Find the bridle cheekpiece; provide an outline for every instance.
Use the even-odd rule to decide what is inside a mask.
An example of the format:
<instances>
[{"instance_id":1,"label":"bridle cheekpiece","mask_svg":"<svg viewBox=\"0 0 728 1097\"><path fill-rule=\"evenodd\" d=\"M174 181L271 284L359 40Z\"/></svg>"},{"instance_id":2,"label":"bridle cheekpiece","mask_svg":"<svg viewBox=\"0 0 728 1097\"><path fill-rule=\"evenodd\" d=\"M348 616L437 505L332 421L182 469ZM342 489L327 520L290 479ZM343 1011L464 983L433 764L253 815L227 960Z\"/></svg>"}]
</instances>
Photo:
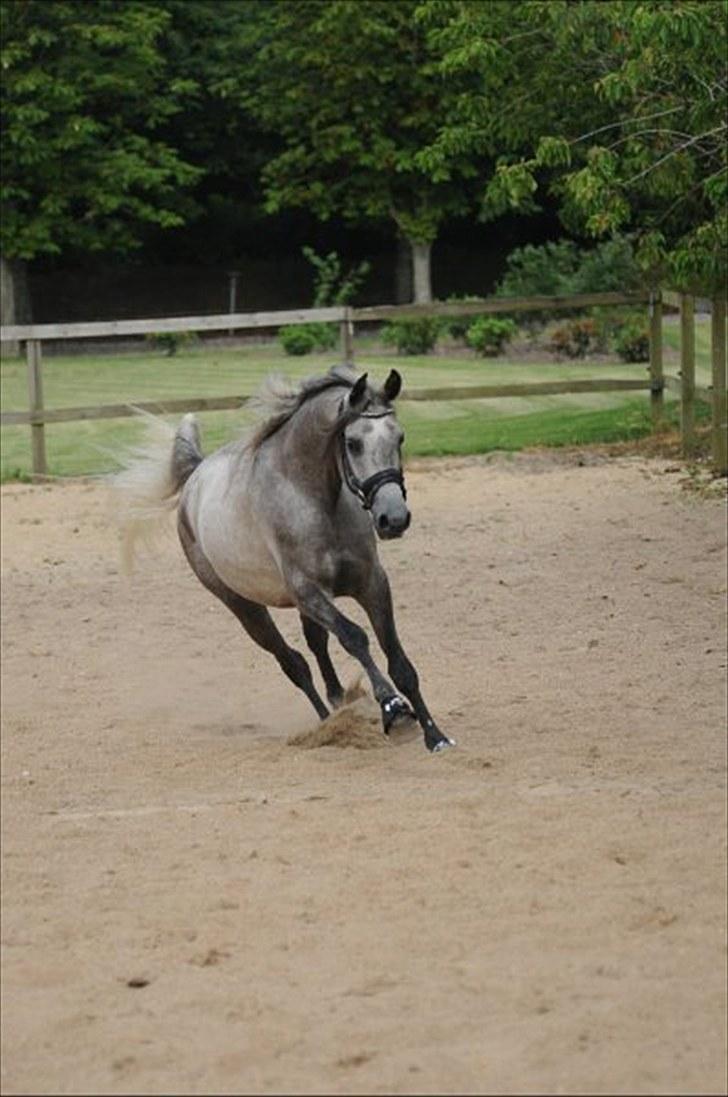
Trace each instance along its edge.
<instances>
[{"instance_id":1,"label":"bridle cheekpiece","mask_svg":"<svg viewBox=\"0 0 728 1097\"><path fill-rule=\"evenodd\" d=\"M400 488L405 499L407 495L402 470L394 467L385 468L375 473L364 481L360 481L351 466L346 447L345 428L340 431L340 447L342 470L347 487L359 500L365 510L370 510L379 489L388 483L396 483ZM379 411L358 413L354 418L381 418L395 414L392 408Z\"/></svg>"}]
</instances>

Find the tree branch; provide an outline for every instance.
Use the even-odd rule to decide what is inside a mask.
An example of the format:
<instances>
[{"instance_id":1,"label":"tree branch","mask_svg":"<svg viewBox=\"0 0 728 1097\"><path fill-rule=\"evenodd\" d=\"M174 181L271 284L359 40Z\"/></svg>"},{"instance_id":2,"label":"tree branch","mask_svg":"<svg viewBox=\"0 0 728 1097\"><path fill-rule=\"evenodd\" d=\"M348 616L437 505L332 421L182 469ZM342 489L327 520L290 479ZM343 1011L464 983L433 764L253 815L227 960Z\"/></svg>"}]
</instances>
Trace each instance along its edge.
<instances>
[{"instance_id":1,"label":"tree branch","mask_svg":"<svg viewBox=\"0 0 728 1097\"><path fill-rule=\"evenodd\" d=\"M726 130L728 127L728 123L724 123L719 126L711 130L691 138L687 141L673 149L659 159L654 163L633 176L622 184L623 187L627 187L645 176L676 154L697 143L707 137L719 132Z\"/></svg>"},{"instance_id":2,"label":"tree branch","mask_svg":"<svg viewBox=\"0 0 728 1097\"><path fill-rule=\"evenodd\" d=\"M608 130L623 126L644 122L676 112L683 108L680 106L675 106L639 118L629 119L624 119L599 127L596 129L572 139L569 143L574 144L581 142Z\"/></svg>"}]
</instances>

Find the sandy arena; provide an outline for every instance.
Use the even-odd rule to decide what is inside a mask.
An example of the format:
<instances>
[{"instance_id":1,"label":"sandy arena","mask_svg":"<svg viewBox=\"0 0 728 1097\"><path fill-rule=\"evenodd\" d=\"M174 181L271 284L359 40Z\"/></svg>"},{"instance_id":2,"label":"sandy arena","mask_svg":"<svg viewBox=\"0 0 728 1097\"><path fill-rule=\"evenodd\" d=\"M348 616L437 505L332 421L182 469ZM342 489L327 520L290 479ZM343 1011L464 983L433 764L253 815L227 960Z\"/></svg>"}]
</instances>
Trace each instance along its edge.
<instances>
[{"instance_id":1,"label":"sandy arena","mask_svg":"<svg viewBox=\"0 0 728 1097\"><path fill-rule=\"evenodd\" d=\"M432 758L419 742L395 748L381 738L367 700L355 701L338 737L318 736L308 703L191 574L172 535L141 562L132 581L121 576L103 489L94 483L3 488L3 1094L722 1094L726 1092L725 995L725 501L683 490L684 471L664 460L571 453L417 464L407 474L414 525L404 540L381 547L392 582L399 629L435 716L459 748ZM276 612L287 638L303 649L296 616ZM355 681L357 667L335 646L334 657L345 681Z\"/></svg>"}]
</instances>

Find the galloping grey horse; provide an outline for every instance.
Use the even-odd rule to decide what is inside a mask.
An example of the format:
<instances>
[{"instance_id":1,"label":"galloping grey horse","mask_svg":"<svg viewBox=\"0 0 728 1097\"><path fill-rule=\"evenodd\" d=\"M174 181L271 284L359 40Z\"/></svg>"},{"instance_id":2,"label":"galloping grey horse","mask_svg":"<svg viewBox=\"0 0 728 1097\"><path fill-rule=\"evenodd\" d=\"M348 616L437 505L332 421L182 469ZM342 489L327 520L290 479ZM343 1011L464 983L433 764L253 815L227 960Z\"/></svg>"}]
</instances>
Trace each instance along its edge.
<instances>
[{"instance_id":1,"label":"galloping grey horse","mask_svg":"<svg viewBox=\"0 0 728 1097\"><path fill-rule=\"evenodd\" d=\"M255 432L203 458L196 419L186 415L176 431L157 423L165 435L160 444L143 450L115 479L124 507L125 552L130 559L135 541L161 513L177 507L178 532L185 555L199 580L233 612L254 641L274 655L287 677L307 695L321 720L330 713L316 689L306 659L286 643L266 607L297 607L305 638L319 665L331 706L339 706L344 692L328 653L328 632L332 633L365 670L381 709L384 733L394 735L415 717L423 730L425 746L433 753L455 744L438 729L420 693L417 673L404 652L395 628L389 582L377 554L376 540L400 537L411 523L401 465L402 432L392 406L401 388L401 376L393 369L379 391L348 367L334 367L325 375L294 385L271 379L258 402L266 415ZM372 660L366 631L339 611L333 599L344 595L353 597L366 611L386 657L393 686Z\"/></svg>"}]
</instances>

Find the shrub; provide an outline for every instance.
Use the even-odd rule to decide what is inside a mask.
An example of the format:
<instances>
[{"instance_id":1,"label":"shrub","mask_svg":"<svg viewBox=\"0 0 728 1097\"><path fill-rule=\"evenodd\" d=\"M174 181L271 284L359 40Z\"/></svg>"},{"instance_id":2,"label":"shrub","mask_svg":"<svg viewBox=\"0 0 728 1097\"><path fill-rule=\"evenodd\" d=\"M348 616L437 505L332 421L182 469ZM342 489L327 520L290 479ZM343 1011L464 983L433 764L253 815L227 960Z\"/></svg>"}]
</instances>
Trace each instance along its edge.
<instances>
[{"instance_id":1,"label":"shrub","mask_svg":"<svg viewBox=\"0 0 728 1097\"><path fill-rule=\"evenodd\" d=\"M315 335L309 329L309 325L297 325L282 328L279 334L279 339L286 353L290 355L301 356L312 352L316 345Z\"/></svg>"},{"instance_id":2,"label":"shrub","mask_svg":"<svg viewBox=\"0 0 728 1097\"><path fill-rule=\"evenodd\" d=\"M615 348L619 357L623 361L633 363L649 361L649 354L650 350L648 329L644 322L632 319L621 326L615 337Z\"/></svg>"},{"instance_id":3,"label":"shrub","mask_svg":"<svg viewBox=\"0 0 728 1097\"><path fill-rule=\"evenodd\" d=\"M455 340L463 342L467 340L467 334L471 326L478 317L475 315L453 317L445 320L442 325L445 331ZM459 296L457 295L451 295L446 301L453 303L473 302L478 300L478 298L470 295Z\"/></svg>"},{"instance_id":4,"label":"shrub","mask_svg":"<svg viewBox=\"0 0 728 1097\"><path fill-rule=\"evenodd\" d=\"M598 326L593 319L582 319L580 320L571 320L554 330L551 336L550 348L554 354L571 358L581 358L591 351L598 349L600 335Z\"/></svg>"},{"instance_id":5,"label":"shrub","mask_svg":"<svg viewBox=\"0 0 728 1097\"><path fill-rule=\"evenodd\" d=\"M497 296L523 296L568 294L572 291L575 275L579 266L579 252L575 243L569 240L561 240L537 246L528 244L511 252L506 263L506 270L496 289Z\"/></svg>"},{"instance_id":6,"label":"shrub","mask_svg":"<svg viewBox=\"0 0 728 1097\"><path fill-rule=\"evenodd\" d=\"M406 355L413 355L426 354L434 348L441 328L440 321L436 318L424 317L417 319L405 319L389 323L382 329L382 339L385 344L395 346L399 354Z\"/></svg>"},{"instance_id":7,"label":"shrub","mask_svg":"<svg viewBox=\"0 0 728 1097\"><path fill-rule=\"evenodd\" d=\"M279 339L286 353L292 355L301 356L316 350L328 350L336 345L338 334L336 325L325 323L306 323L308 324L293 325L282 328L279 333Z\"/></svg>"},{"instance_id":8,"label":"shrub","mask_svg":"<svg viewBox=\"0 0 728 1097\"><path fill-rule=\"evenodd\" d=\"M570 291L578 294L596 292L623 291L639 288L642 283L642 279L631 242L627 237L618 236L601 243L592 250L580 250L579 260Z\"/></svg>"},{"instance_id":9,"label":"shrub","mask_svg":"<svg viewBox=\"0 0 728 1097\"><path fill-rule=\"evenodd\" d=\"M153 348L164 352L166 356L170 357L175 355L185 346L195 342L198 338L195 332L156 332L147 334L146 339L152 344Z\"/></svg>"},{"instance_id":10,"label":"shrub","mask_svg":"<svg viewBox=\"0 0 728 1097\"><path fill-rule=\"evenodd\" d=\"M339 336L339 329L337 324L333 323L318 322L306 325L313 335L315 340L315 348L324 351L329 350L336 346Z\"/></svg>"},{"instance_id":11,"label":"shrub","mask_svg":"<svg viewBox=\"0 0 728 1097\"><path fill-rule=\"evenodd\" d=\"M477 318L471 323L466 335L467 343L479 353L486 356L495 356L501 352L503 348L516 334L517 326L512 320L505 318L482 316Z\"/></svg>"},{"instance_id":12,"label":"shrub","mask_svg":"<svg viewBox=\"0 0 728 1097\"><path fill-rule=\"evenodd\" d=\"M337 253L333 251L325 256L319 256L309 245L302 247L303 256L314 266L315 276L314 307L349 304L370 271L371 265L367 260L363 261L345 271Z\"/></svg>"},{"instance_id":13,"label":"shrub","mask_svg":"<svg viewBox=\"0 0 728 1097\"><path fill-rule=\"evenodd\" d=\"M508 257L504 274L496 289L496 296L571 295L633 289L641 285L641 277L630 238L618 235L590 249L580 248L571 240L562 240L538 246L528 245L514 250ZM522 323L533 334L549 320L548 312L525 313Z\"/></svg>"}]
</instances>

